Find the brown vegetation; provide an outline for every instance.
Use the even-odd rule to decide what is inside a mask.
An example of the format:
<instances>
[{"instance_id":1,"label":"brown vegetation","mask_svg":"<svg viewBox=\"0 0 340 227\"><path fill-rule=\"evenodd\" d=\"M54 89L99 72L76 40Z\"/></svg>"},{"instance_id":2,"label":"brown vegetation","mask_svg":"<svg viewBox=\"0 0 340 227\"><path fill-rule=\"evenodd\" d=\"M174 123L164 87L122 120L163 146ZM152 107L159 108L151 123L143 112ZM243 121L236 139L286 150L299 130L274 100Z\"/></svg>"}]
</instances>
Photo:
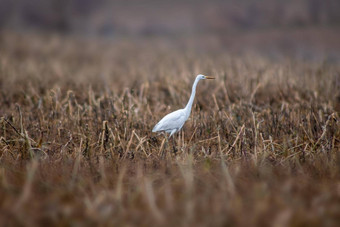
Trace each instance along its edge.
<instances>
[{"instance_id":1,"label":"brown vegetation","mask_svg":"<svg viewBox=\"0 0 340 227\"><path fill-rule=\"evenodd\" d=\"M3 33L0 37L0 219L1 225L136 225L223 226L228 225L257 226L336 226L340 221L340 121L339 117L340 97L340 65L324 61L308 62L300 59L284 58L275 61L259 54L230 55L221 50L199 52L189 47L155 40L128 40L100 41L44 35L23 35ZM175 136L176 148L166 146L164 136L151 133L152 127L167 113L182 107L186 104L194 77L199 73L216 76L216 81L200 82L191 116L181 133ZM164 148L167 157L159 156Z\"/></svg>"}]
</instances>

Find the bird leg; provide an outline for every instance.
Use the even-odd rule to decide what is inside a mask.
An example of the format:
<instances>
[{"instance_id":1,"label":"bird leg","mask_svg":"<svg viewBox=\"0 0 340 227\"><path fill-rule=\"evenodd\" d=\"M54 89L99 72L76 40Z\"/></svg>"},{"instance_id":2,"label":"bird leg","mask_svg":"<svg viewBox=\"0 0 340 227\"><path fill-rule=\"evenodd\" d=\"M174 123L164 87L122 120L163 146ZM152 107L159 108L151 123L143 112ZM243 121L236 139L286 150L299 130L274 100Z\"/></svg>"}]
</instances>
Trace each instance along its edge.
<instances>
[{"instance_id":1,"label":"bird leg","mask_svg":"<svg viewBox=\"0 0 340 227\"><path fill-rule=\"evenodd\" d=\"M173 135L172 140L173 151L174 155L176 155L178 150L175 143L175 138Z\"/></svg>"},{"instance_id":2,"label":"bird leg","mask_svg":"<svg viewBox=\"0 0 340 227\"><path fill-rule=\"evenodd\" d=\"M168 138L166 134L165 135L165 140L166 138L165 144L162 151L161 156L162 159L164 159L166 150L168 145Z\"/></svg>"}]
</instances>

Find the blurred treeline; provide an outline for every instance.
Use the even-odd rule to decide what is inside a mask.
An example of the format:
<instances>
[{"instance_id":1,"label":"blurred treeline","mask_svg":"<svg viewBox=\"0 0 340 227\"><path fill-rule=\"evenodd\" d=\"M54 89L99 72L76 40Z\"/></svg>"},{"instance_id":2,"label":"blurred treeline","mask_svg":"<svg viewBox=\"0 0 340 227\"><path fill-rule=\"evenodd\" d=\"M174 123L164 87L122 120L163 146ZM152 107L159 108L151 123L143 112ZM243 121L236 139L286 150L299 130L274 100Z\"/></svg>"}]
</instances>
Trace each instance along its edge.
<instances>
[{"instance_id":1,"label":"blurred treeline","mask_svg":"<svg viewBox=\"0 0 340 227\"><path fill-rule=\"evenodd\" d=\"M34 29L45 31L53 31L63 33L75 33L101 35L130 34L147 35L158 34L211 32L218 33L225 33L237 30L262 29L286 27L334 26L338 27L340 23L340 0L334 0L215 0L191 0L187 1L173 0L160 1L152 0L145 1L137 0L118 0L114 1L104 0L0 0L0 29L15 29L19 30Z\"/></svg>"}]
</instances>

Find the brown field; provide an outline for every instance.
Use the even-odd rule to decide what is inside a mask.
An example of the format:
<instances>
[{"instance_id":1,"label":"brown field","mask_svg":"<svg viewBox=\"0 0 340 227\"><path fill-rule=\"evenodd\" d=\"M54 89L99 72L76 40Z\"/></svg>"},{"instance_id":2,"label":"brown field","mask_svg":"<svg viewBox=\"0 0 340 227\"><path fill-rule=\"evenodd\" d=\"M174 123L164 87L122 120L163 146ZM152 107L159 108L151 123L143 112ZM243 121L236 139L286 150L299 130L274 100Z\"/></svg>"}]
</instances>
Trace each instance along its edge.
<instances>
[{"instance_id":1,"label":"brown field","mask_svg":"<svg viewBox=\"0 0 340 227\"><path fill-rule=\"evenodd\" d=\"M0 37L0 226L9 226L202 226L340 226L340 66L337 61L328 61L322 58L312 60L283 55L274 60L269 55L245 51L241 54L233 54L217 46L202 45L203 50L199 51L185 42L169 42L152 38L139 40L132 39L98 40L93 38L65 37L54 35L20 34L4 31ZM166 144L164 136L151 133L153 126L167 113L183 107L189 98L193 80L198 73L215 76L216 80L199 82L191 116L181 132L174 137L175 147Z\"/></svg>"}]
</instances>

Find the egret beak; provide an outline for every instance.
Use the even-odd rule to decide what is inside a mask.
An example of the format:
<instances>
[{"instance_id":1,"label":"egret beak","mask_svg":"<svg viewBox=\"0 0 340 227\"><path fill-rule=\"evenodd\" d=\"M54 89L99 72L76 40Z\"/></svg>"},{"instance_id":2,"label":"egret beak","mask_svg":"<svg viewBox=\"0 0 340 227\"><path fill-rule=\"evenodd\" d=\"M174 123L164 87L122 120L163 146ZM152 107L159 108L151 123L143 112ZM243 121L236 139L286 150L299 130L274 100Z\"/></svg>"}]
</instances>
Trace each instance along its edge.
<instances>
[{"instance_id":1,"label":"egret beak","mask_svg":"<svg viewBox=\"0 0 340 227\"><path fill-rule=\"evenodd\" d=\"M216 79L213 77L209 76L205 76L205 79Z\"/></svg>"}]
</instances>

